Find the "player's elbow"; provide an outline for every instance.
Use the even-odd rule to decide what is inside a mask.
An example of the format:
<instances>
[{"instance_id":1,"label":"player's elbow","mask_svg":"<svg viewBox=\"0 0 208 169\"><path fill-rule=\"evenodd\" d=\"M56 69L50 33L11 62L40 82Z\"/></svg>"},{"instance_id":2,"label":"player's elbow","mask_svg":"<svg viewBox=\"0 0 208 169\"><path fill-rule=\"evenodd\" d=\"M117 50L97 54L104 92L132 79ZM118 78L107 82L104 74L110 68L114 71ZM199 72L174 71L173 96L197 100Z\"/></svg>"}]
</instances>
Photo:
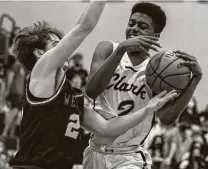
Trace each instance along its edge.
<instances>
[{"instance_id":1,"label":"player's elbow","mask_svg":"<svg viewBox=\"0 0 208 169\"><path fill-rule=\"evenodd\" d=\"M164 126L168 127L174 124L174 121L172 119L164 118L160 117L160 121Z\"/></svg>"},{"instance_id":2,"label":"player's elbow","mask_svg":"<svg viewBox=\"0 0 208 169\"><path fill-rule=\"evenodd\" d=\"M92 99L96 99L98 95L95 88L91 85L90 84L86 84L85 91L86 95L90 98Z\"/></svg>"}]
</instances>

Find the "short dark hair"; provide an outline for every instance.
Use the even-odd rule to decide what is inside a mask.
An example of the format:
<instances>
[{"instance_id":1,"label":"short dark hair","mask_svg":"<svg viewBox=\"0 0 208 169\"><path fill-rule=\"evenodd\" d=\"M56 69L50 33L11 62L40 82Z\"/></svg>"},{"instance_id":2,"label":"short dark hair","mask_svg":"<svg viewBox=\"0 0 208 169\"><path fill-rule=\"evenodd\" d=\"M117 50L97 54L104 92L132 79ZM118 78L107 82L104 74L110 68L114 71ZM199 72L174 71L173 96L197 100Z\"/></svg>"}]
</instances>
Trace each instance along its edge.
<instances>
[{"instance_id":1,"label":"short dark hair","mask_svg":"<svg viewBox=\"0 0 208 169\"><path fill-rule=\"evenodd\" d=\"M26 27L19 31L19 32L15 38L14 43L14 52L17 56L17 59L25 66L27 70L31 71L33 68L36 62L36 57L33 53L34 49L40 49L44 50L46 46L47 42L50 38L50 34L54 34L55 35L59 38L61 39L63 37L63 33L59 30L50 26L47 22L43 21L41 22L39 22L35 23L31 26Z\"/></svg>"},{"instance_id":2,"label":"short dark hair","mask_svg":"<svg viewBox=\"0 0 208 169\"><path fill-rule=\"evenodd\" d=\"M164 28L166 24L166 16L165 12L161 9L161 7L155 4L146 2L142 2L140 3L136 3L133 7L131 13L131 15L136 12L144 13L145 14L151 17L153 21L155 28L155 32L157 33L161 33Z\"/></svg>"}]
</instances>

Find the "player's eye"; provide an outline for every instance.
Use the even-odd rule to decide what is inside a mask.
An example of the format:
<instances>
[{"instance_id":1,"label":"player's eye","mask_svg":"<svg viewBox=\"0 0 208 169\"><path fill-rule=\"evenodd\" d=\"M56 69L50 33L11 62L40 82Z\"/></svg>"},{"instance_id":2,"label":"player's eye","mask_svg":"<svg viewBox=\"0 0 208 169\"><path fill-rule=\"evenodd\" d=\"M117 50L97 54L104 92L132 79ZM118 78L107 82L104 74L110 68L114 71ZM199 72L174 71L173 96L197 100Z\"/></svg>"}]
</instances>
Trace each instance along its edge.
<instances>
[{"instance_id":1,"label":"player's eye","mask_svg":"<svg viewBox=\"0 0 208 169\"><path fill-rule=\"evenodd\" d=\"M54 41L53 44L55 46L60 42L58 41Z\"/></svg>"},{"instance_id":2,"label":"player's eye","mask_svg":"<svg viewBox=\"0 0 208 169\"><path fill-rule=\"evenodd\" d=\"M149 29L149 26L146 24L142 23L140 24L139 25L139 26L142 30Z\"/></svg>"},{"instance_id":3,"label":"player's eye","mask_svg":"<svg viewBox=\"0 0 208 169\"><path fill-rule=\"evenodd\" d=\"M130 27L134 26L135 22L132 20L130 20L128 24Z\"/></svg>"}]
</instances>

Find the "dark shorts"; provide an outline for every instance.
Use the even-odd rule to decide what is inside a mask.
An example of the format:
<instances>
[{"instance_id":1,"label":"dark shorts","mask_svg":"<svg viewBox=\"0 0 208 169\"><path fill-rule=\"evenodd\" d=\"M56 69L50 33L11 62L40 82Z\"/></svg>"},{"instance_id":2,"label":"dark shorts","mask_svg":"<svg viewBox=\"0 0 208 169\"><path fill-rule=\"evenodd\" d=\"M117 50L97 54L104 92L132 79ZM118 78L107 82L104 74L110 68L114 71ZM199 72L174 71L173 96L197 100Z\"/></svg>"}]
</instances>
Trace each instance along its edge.
<instances>
[{"instance_id":1,"label":"dark shorts","mask_svg":"<svg viewBox=\"0 0 208 169\"><path fill-rule=\"evenodd\" d=\"M21 108L22 100L23 96L19 94L10 94L8 98L8 102L9 100L11 103L12 108L22 109Z\"/></svg>"}]
</instances>

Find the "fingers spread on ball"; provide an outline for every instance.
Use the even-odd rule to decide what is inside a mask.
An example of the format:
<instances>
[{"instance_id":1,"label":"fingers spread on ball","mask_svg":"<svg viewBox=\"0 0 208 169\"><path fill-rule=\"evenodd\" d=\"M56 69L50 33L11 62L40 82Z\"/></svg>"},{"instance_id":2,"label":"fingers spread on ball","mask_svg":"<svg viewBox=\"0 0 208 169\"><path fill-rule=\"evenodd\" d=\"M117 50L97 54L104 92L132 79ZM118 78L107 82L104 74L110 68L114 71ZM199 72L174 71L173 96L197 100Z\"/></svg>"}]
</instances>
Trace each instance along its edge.
<instances>
[{"instance_id":1,"label":"fingers spread on ball","mask_svg":"<svg viewBox=\"0 0 208 169\"><path fill-rule=\"evenodd\" d=\"M192 55L190 55L184 52L178 51L180 52L177 51L175 52L174 52L176 56L185 60L194 61L196 61L196 57Z\"/></svg>"},{"instance_id":2,"label":"fingers spread on ball","mask_svg":"<svg viewBox=\"0 0 208 169\"><path fill-rule=\"evenodd\" d=\"M165 91L163 91L157 95L155 96L159 98L160 98L164 97L167 93L166 89Z\"/></svg>"},{"instance_id":3,"label":"fingers spread on ball","mask_svg":"<svg viewBox=\"0 0 208 169\"><path fill-rule=\"evenodd\" d=\"M177 95L176 90L173 90L168 93L167 94L165 97L166 100L167 98L167 101L171 100L177 97L178 93Z\"/></svg>"}]
</instances>

